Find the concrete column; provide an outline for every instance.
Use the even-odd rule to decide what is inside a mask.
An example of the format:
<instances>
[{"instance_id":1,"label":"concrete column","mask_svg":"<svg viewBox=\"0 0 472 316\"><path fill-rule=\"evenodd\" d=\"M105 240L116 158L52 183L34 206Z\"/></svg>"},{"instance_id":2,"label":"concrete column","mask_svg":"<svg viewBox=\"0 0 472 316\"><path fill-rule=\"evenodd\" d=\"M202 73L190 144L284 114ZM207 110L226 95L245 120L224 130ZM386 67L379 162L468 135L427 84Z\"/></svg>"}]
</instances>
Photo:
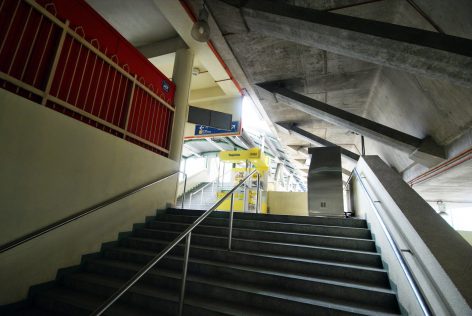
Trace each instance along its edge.
<instances>
[{"instance_id":1,"label":"concrete column","mask_svg":"<svg viewBox=\"0 0 472 316\"><path fill-rule=\"evenodd\" d=\"M182 151L185 123L187 122L188 112L188 103L190 88L194 55L190 49L181 49L176 52L172 78L174 83L176 84L176 92L174 100L175 108L174 118L171 141L169 158L180 163Z\"/></svg>"}]
</instances>

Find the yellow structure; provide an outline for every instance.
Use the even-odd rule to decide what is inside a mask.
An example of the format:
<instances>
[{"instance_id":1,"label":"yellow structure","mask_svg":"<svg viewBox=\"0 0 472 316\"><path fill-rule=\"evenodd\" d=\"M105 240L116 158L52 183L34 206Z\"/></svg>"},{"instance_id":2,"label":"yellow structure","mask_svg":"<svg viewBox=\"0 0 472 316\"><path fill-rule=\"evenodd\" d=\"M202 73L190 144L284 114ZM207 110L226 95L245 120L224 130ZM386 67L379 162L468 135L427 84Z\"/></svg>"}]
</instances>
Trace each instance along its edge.
<instances>
[{"instance_id":1,"label":"yellow structure","mask_svg":"<svg viewBox=\"0 0 472 316\"><path fill-rule=\"evenodd\" d=\"M229 151L221 151L219 154L220 161L233 162L235 163L248 161L252 163L255 167L261 174L269 170L268 158L263 154L259 148L251 148L247 150Z\"/></svg>"},{"instance_id":2,"label":"yellow structure","mask_svg":"<svg viewBox=\"0 0 472 316\"><path fill-rule=\"evenodd\" d=\"M260 175L264 175L269 169L268 157L263 154L259 148L252 148L247 150L231 151L222 151L218 154L221 161L233 163L251 162L254 167L250 168L232 168L233 179L233 183L236 184L243 179L246 174L256 169ZM256 187L257 179L257 172L251 178L249 185L250 188L246 191L248 195L247 200L247 209L250 211L255 210L257 199L257 191ZM233 210L239 212L243 212L245 208L245 197L243 192L238 192L234 194ZM265 192L260 191L260 213L267 213L267 200ZM230 199L228 199L222 203L218 209L228 211L230 208ZM221 191L217 193L218 199L222 198L227 192ZM260 180L264 181L263 176Z\"/></svg>"}]
</instances>

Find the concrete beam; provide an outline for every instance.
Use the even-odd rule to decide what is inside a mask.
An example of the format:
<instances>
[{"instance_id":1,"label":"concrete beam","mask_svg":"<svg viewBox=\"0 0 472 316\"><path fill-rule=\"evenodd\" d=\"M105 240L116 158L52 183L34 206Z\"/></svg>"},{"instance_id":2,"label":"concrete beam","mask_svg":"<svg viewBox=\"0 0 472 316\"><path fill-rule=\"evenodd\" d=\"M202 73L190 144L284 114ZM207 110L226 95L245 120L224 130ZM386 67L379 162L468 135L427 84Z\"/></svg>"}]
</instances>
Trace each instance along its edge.
<instances>
[{"instance_id":1,"label":"concrete beam","mask_svg":"<svg viewBox=\"0 0 472 316\"><path fill-rule=\"evenodd\" d=\"M246 0L241 2L240 11L250 31L290 41L373 63L399 69L433 78L450 81L466 86L472 86L472 40L424 30L323 11L305 8L267 0Z\"/></svg>"},{"instance_id":2,"label":"concrete beam","mask_svg":"<svg viewBox=\"0 0 472 316\"><path fill-rule=\"evenodd\" d=\"M409 153L410 159L428 167L431 167L441 162L446 158L444 148L435 143L433 139L429 136L423 139L418 138L378 123L327 104L305 96L287 89L277 82L256 84L261 88L266 90L274 94L277 100L291 107L324 120L335 125L340 126L405 152Z\"/></svg>"},{"instance_id":3,"label":"concrete beam","mask_svg":"<svg viewBox=\"0 0 472 316\"><path fill-rule=\"evenodd\" d=\"M294 133L297 136L311 143L320 146L329 147L339 146L330 142L323 138L319 137L300 128L294 123L281 122L276 124L289 131ZM341 154L357 162L360 156L357 154L346 149L341 147Z\"/></svg>"},{"instance_id":4,"label":"concrete beam","mask_svg":"<svg viewBox=\"0 0 472 316\"><path fill-rule=\"evenodd\" d=\"M156 42L147 45L141 46L137 48L147 59L175 52L180 49L185 49L189 47L185 43L178 35L176 37Z\"/></svg>"}]
</instances>

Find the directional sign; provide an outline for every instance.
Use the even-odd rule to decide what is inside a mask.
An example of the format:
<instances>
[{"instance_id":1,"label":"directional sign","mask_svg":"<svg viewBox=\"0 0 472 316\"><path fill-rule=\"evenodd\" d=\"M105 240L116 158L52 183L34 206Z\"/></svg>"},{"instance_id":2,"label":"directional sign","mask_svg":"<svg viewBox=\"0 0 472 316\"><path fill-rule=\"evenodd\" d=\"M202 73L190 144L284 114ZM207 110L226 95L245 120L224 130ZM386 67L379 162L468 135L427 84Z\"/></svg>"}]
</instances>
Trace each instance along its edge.
<instances>
[{"instance_id":1,"label":"directional sign","mask_svg":"<svg viewBox=\"0 0 472 316\"><path fill-rule=\"evenodd\" d=\"M229 130L220 129L203 125L196 124L195 128L195 136L219 135L223 134L224 135L231 134L235 134L239 133L239 121L232 121L231 125L231 129Z\"/></svg>"}]
</instances>

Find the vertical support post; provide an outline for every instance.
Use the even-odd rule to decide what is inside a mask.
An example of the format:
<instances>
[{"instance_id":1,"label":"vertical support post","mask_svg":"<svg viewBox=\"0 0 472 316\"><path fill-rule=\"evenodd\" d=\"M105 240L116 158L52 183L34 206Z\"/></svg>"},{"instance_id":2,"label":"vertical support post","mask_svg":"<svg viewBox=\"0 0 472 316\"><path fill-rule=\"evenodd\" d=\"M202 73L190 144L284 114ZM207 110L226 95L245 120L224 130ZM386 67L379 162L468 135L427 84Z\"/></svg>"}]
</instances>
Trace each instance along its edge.
<instances>
[{"instance_id":1,"label":"vertical support post","mask_svg":"<svg viewBox=\"0 0 472 316\"><path fill-rule=\"evenodd\" d=\"M256 203L256 213L259 213L260 211L260 175L261 174L257 173L257 180Z\"/></svg>"},{"instance_id":2,"label":"vertical support post","mask_svg":"<svg viewBox=\"0 0 472 316\"><path fill-rule=\"evenodd\" d=\"M225 165L226 165L223 161L222 172L222 179L221 184L224 184L225 170Z\"/></svg>"},{"instance_id":3,"label":"vertical support post","mask_svg":"<svg viewBox=\"0 0 472 316\"><path fill-rule=\"evenodd\" d=\"M188 116L188 110L189 108L188 103L194 56L193 52L189 49L179 49L176 53L172 78L178 88L177 88L174 100L175 108L171 137L169 158L175 161L180 162L182 154L185 122L187 122Z\"/></svg>"},{"instance_id":4,"label":"vertical support post","mask_svg":"<svg viewBox=\"0 0 472 316\"><path fill-rule=\"evenodd\" d=\"M190 247L191 239L191 232L187 235L186 239L186 243L184 253L184 257L182 274L180 298L179 302L179 306L178 315L180 316L182 315L185 296L186 281L187 277L187 272L189 256Z\"/></svg>"},{"instance_id":5,"label":"vertical support post","mask_svg":"<svg viewBox=\"0 0 472 316\"><path fill-rule=\"evenodd\" d=\"M361 146L362 156L365 156L365 146L364 137L365 136L361 135Z\"/></svg>"},{"instance_id":6,"label":"vertical support post","mask_svg":"<svg viewBox=\"0 0 472 316\"><path fill-rule=\"evenodd\" d=\"M187 179L187 175L188 174L184 173L184 186L183 190L182 203L182 208L181 206L182 210L184 207L185 199L186 189Z\"/></svg>"},{"instance_id":7,"label":"vertical support post","mask_svg":"<svg viewBox=\"0 0 472 316\"><path fill-rule=\"evenodd\" d=\"M130 94L126 116L124 128L125 134L124 132L123 138L125 138L127 136L129 120L134 96L137 78L137 76L135 73Z\"/></svg>"},{"instance_id":8,"label":"vertical support post","mask_svg":"<svg viewBox=\"0 0 472 316\"><path fill-rule=\"evenodd\" d=\"M61 54L62 50L69 26L69 20L66 20L64 27L62 30L61 36L58 45L51 68L46 86L41 104L41 105L45 106L47 102L52 85Z\"/></svg>"},{"instance_id":9,"label":"vertical support post","mask_svg":"<svg viewBox=\"0 0 472 316\"><path fill-rule=\"evenodd\" d=\"M229 220L229 224L228 243L228 250L231 251L232 243L232 237L233 221L233 217L234 213L233 209L234 199L234 192L231 196L230 205Z\"/></svg>"}]
</instances>

